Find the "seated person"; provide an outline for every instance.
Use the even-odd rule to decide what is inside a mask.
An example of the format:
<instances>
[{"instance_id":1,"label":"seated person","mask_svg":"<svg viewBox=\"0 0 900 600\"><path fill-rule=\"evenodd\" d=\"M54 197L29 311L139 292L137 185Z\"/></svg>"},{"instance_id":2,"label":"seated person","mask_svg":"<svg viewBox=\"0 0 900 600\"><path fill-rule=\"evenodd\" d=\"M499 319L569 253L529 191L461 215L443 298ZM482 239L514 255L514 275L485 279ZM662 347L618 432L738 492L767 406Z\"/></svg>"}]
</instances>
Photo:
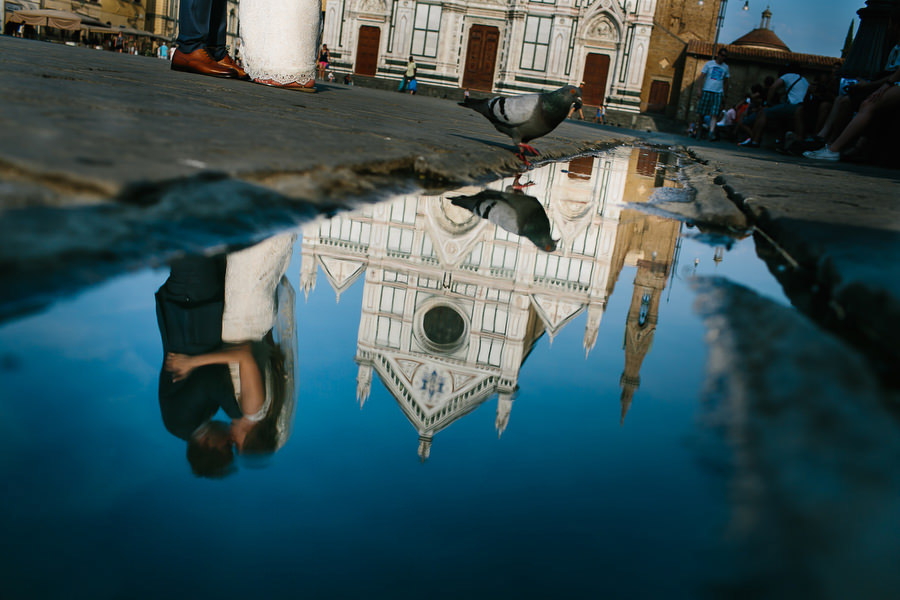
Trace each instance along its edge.
<instances>
[{"instance_id":1,"label":"seated person","mask_svg":"<svg viewBox=\"0 0 900 600\"><path fill-rule=\"evenodd\" d=\"M719 138L719 132L723 133L729 137L733 137L733 133L737 117L737 113L738 107L743 103L738 103L721 114L719 120L712 123L710 130L710 141L717 141Z\"/></svg>"},{"instance_id":2,"label":"seated person","mask_svg":"<svg viewBox=\"0 0 900 600\"><path fill-rule=\"evenodd\" d=\"M760 84L754 84L750 92L747 96L745 107L738 115L735 128L736 138L747 140L751 139L754 124L759 112L764 108L764 87Z\"/></svg>"},{"instance_id":3,"label":"seated person","mask_svg":"<svg viewBox=\"0 0 900 600\"><path fill-rule=\"evenodd\" d=\"M860 139L869 127L884 118L896 120L900 114L900 68L893 75L863 101L859 111L856 115L833 142L818 150L805 152L804 156L811 159L837 161L841 159L841 153L847 150Z\"/></svg>"},{"instance_id":4,"label":"seated person","mask_svg":"<svg viewBox=\"0 0 900 600\"><path fill-rule=\"evenodd\" d=\"M766 129L772 125L780 126L783 130L792 129L796 137L803 139L804 135L804 124L803 102L809 87L807 80L797 73L794 67L785 68L769 89L767 100L768 107L760 112L753 125L753 130L750 139L738 144L747 147L759 147L762 136Z\"/></svg>"},{"instance_id":5,"label":"seated person","mask_svg":"<svg viewBox=\"0 0 900 600\"><path fill-rule=\"evenodd\" d=\"M838 93L829 113L817 131L817 137L827 144L834 142L850 121L855 113L859 111L864 100L886 83L890 82L900 66L900 43L890 52L883 72L873 80L841 79Z\"/></svg>"}]
</instances>

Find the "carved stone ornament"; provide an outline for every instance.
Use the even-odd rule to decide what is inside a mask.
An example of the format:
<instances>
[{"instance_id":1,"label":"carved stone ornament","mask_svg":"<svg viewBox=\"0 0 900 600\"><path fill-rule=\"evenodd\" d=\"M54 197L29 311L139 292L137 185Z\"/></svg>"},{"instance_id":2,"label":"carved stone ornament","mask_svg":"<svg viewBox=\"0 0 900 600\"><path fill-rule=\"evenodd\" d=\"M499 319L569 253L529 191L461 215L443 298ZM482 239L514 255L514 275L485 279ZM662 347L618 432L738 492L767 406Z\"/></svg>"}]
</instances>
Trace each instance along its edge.
<instances>
[{"instance_id":1,"label":"carved stone ornament","mask_svg":"<svg viewBox=\"0 0 900 600\"><path fill-rule=\"evenodd\" d=\"M373 13L380 14L385 13L387 9L387 3L383 0L362 0L359 5L359 13Z\"/></svg>"},{"instance_id":2,"label":"carved stone ornament","mask_svg":"<svg viewBox=\"0 0 900 600\"><path fill-rule=\"evenodd\" d=\"M593 37L606 41L617 41L616 29L609 20L603 19L597 25L593 33Z\"/></svg>"}]
</instances>

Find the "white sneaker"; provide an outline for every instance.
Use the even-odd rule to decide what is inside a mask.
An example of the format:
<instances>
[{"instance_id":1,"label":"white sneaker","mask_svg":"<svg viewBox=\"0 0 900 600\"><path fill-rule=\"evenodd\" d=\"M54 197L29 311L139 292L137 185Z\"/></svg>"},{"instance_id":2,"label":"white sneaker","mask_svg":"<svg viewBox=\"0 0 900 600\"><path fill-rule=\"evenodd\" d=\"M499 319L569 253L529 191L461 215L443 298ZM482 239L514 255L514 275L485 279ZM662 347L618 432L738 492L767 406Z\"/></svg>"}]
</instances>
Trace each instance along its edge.
<instances>
[{"instance_id":1,"label":"white sneaker","mask_svg":"<svg viewBox=\"0 0 900 600\"><path fill-rule=\"evenodd\" d=\"M840 160L840 153L829 150L828 146L827 146L815 151L807 151L803 153L803 156L807 158L819 160L838 161Z\"/></svg>"}]
</instances>

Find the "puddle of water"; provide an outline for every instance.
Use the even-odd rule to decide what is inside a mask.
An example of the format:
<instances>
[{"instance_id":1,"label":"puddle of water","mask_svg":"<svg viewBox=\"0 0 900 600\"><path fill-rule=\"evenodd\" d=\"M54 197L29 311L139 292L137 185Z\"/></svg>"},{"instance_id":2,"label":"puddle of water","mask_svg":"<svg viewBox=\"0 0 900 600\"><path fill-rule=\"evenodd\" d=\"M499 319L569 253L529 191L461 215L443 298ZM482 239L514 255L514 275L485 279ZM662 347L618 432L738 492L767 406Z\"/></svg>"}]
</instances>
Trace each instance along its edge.
<instances>
[{"instance_id":1,"label":"puddle of water","mask_svg":"<svg viewBox=\"0 0 900 600\"><path fill-rule=\"evenodd\" d=\"M39 314L0 326L1 474L10 487L4 516L3 574L14 596L56 596L87 588L92 598L166 595L175 581L183 594L240 596L284 593L341 596L378 589L393 597L488 595L588 595L694 597L707 585L724 538L730 502L717 475L706 468L698 445L706 348L688 282L694 275L722 275L788 304L748 239L720 248L705 244L679 223L636 210L626 204L646 202L658 187L675 186L674 157L649 150L627 150L555 164L491 184L474 214L452 199L477 194L482 188L462 189L435 197L407 195L311 225L227 258L232 275L227 282L213 259L117 278ZM238 403L270 401L257 444L276 451L265 457L241 455L220 479L195 478L185 456L189 439L220 404L236 414ZM230 340L251 340L252 359L232 373L223 365L197 368L180 387L160 378L163 356L158 313L169 348L211 352L223 331ZM507 229L527 231L541 243L544 224L520 196L532 196L544 209L556 250L547 252ZM153 296L170 277L165 299Z\"/></svg>"}]
</instances>

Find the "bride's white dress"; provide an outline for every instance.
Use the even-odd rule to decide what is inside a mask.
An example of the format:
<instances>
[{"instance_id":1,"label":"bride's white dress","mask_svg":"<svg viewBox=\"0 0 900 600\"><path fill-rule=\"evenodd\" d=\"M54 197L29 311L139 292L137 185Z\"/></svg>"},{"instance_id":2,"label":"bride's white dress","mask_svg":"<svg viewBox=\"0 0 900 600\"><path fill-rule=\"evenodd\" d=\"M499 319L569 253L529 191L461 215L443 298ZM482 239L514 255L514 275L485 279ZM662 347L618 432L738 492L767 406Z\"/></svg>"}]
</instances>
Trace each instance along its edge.
<instances>
[{"instance_id":1,"label":"bride's white dress","mask_svg":"<svg viewBox=\"0 0 900 600\"><path fill-rule=\"evenodd\" d=\"M266 79L285 84L293 82L303 84L315 78L321 11L321 0L241 0L239 7L240 30L242 39L241 54L246 72L254 79Z\"/></svg>"}]
</instances>

